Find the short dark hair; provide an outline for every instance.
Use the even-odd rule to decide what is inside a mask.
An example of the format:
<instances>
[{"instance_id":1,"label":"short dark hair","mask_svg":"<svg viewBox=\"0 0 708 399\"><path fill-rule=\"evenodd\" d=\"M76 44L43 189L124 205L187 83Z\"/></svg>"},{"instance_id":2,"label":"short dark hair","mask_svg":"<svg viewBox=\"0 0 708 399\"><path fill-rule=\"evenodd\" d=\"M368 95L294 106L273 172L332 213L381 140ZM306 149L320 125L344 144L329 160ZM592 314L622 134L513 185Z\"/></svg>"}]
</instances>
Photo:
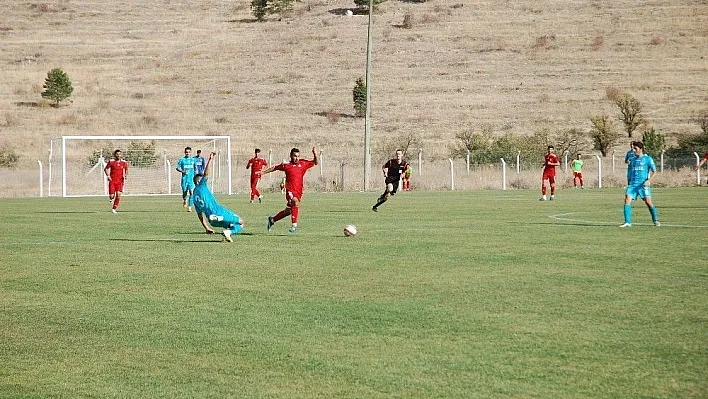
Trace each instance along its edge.
<instances>
[{"instance_id":1,"label":"short dark hair","mask_svg":"<svg viewBox=\"0 0 708 399\"><path fill-rule=\"evenodd\" d=\"M256 154L261 152L262 151L258 148L255 148L255 152Z\"/></svg>"},{"instance_id":2,"label":"short dark hair","mask_svg":"<svg viewBox=\"0 0 708 399\"><path fill-rule=\"evenodd\" d=\"M294 147L294 148L291 149L290 154L292 155L294 153L299 153L300 151L299 149Z\"/></svg>"},{"instance_id":3,"label":"short dark hair","mask_svg":"<svg viewBox=\"0 0 708 399\"><path fill-rule=\"evenodd\" d=\"M552 145L548 145L548 147L546 148L550 149L554 149L554 146Z\"/></svg>"},{"instance_id":4,"label":"short dark hair","mask_svg":"<svg viewBox=\"0 0 708 399\"><path fill-rule=\"evenodd\" d=\"M199 148L196 152L197 154L201 154L201 150Z\"/></svg>"},{"instance_id":5,"label":"short dark hair","mask_svg":"<svg viewBox=\"0 0 708 399\"><path fill-rule=\"evenodd\" d=\"M115 155L120 152L122 152L120 149L116 149L113 153L113 155Z\"/></svg>"},{"instance_id":6,"label":"short dark hair","mask_svg":"<svg viewBox=\"0 0 708 399\"><path fill-rule=\"evenodd\" d=\"M187 148L186 146L184 150L187 151L185 150L190 150L191 152L191 147L187 146Z\"/></svg>"},{"instance_id":7,"label":"short dark hair","mask_svg":"<svg viewBox=\"0 0 708 399\"><path fill-rule=\"evenodd\" d=\"M644 145L643 142L639 141L635 141L637 142L634 142L634 146L638 148L643 150L644 149Z\"/></svg>"}]
</instances>

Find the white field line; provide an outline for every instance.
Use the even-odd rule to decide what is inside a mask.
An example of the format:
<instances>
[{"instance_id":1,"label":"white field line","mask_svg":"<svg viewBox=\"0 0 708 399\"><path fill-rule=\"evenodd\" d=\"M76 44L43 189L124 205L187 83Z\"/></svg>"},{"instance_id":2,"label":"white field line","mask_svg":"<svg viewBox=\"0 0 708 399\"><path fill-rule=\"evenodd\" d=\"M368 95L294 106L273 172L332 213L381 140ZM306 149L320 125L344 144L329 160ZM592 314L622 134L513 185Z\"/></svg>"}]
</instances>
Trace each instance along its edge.
<instances>
[{"instance_id":1,"label":"white field line","mask_svg":"<svg viewBox=\"0 0 708 399\"><path fill-rule=\"evenodd\" d=\"M613 222L603 221L594 221L575 218L571 215L587 214L610 213L616 213L612 211L602 212L571 212L551 215L547 216L552 219L560 221L580 223L594 225L616 225L618 226L623 222L621 216L621 207L618 212L618 220ZM662 221L660 226L663 227L698 228L708 228L706 225L686 225L666 223ZM653 226L653 223L632 223L633 226Z\"/></svg>"}]
</instances>

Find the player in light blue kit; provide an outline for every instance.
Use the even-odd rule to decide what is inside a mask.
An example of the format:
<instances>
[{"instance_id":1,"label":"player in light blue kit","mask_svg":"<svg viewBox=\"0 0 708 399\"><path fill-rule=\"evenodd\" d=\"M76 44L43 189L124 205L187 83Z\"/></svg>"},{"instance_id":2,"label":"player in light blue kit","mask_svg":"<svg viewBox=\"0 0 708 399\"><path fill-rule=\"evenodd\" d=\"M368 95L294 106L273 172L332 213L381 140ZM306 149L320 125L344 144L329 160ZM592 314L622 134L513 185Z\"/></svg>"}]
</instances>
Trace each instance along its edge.
<instances>
[{"instance_id":1,"label":"player in light blue kit","mask_svg":"<svg viewBox=\"0 0 708 399\"><path fill-rule=\"evenodd\" d=\"M631 174L631 170L630 166L631 162L636 156L634 151L635 141L630 142L630 149L626 152L624 160L627 165L627 183L629 186L630 182Z\"/></svg>"},{"instance_id":2,"label":"player in light blue kit","mask_svg":"<svg viewBox=\"0 0 708 399\"><path fill-rule=\"evenodd\" d=\"M186 147L184 151L185 156L179 159L176 168L176 170L182 174L181 185L182 191L183 205L190 213L192 210L193 202L192 195L195 187L194 183L195 171L195 165L196 161L195 158L191 157L191 147Z\"/></svg>"},{"instance_id":3,"label":"player in light blue kit","mask_svg":"<svg viewBox=\"0 0 708 399\"><path fill-rule=\"evenodd\" d=\"M207 177L210 171L211 163L215 155L213 152L209 155L203 175L199 174L195 175L193 181L195 185L193 196L194 204L197 215L200 221L208 234L215 233L208 225L225 228L222 233L225 240L229 242L233 242L231 235L240 233L243 228L243 222L240 217L233 212L219 204L208 187Z\"/></svg>"},{"instance_id":4,"label":"player in light blue kit","mask_svg":"<svg viewBox=\"0 0 708 399\"><path fill-rule=\"evenodd\" d=\"M644 153L644 146L642 142L634 142L633 144L635 157L630 161L630 180L625 193L624 216L625 223L619 227L631 227L632 223L631 218L631 202L638 196L643 199L649 210L653 222L656 227L661 226L658 217L658 212L652 201L651 192L651 181L656 173L656 166L652 157Z\"/></svg>"}]
</instances>

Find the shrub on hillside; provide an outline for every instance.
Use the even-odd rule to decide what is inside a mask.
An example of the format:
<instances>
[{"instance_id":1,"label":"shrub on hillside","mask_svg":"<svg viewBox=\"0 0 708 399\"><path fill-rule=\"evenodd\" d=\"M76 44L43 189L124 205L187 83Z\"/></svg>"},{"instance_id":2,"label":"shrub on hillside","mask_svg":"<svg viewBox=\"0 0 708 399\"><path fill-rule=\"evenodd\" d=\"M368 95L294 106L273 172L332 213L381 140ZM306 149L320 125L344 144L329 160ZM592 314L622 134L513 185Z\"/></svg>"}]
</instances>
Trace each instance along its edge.
<instances>
[{"instance_id":1,"label":"shrub on hillside","mask_svg":"<svg viewBox=\"0 0 708 399\"><path fill-rule=\"evenodd\" d=\"M0 147L0 167L5 168L14 169L17 165L20 159L20 155L13 149L8 147Z\"/></svg>"}]
</instances>

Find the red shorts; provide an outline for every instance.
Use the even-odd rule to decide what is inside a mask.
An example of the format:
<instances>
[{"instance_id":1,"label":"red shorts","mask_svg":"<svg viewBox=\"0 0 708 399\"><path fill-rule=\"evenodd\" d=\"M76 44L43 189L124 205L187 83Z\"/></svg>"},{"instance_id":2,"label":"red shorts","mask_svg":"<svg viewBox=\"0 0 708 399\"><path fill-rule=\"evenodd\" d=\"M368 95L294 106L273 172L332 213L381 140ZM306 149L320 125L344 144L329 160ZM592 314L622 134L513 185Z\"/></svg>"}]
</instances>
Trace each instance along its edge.
<instances>
[{"instance_id":1,"label":"red shorts","mask_svg":"<svg viewBox=\"0 0 708 399\"><path fill-rule=\"evenodd\" d=\"M124 180L118 180L112 179L114 180L109 181L108 189L109 193L109 195L113 195L117 192L123 193L124 184Z\"/></svg>"},{"instance_id":2,"label":"red shorts","mask_svg":"<svg viewBox=\"0 0 708 399\"><path fill-rule=\"evenodd\" d=\"M296 202L301 202L302 193L297 193L292 191L286 190L285 195L287 206L290 207L294 204L294 200L298 201Z\"/></svg>"},{"instance_id":3,"label":"red shorts","mask_svg":"<svg viewBox=\"0 0 708 399\"><path fill-rule=\"evenodd\" d=\"M582 172L573 172L574 178L578 178L580 179L584 178L582 176Z\"/></svg>"},{"instance_id":4,"label":"red shorts","mask_svg":"<svg viewBox=\"0 0 708 399\"><path fill-rule=\"evenodd\" d=\"M542 177L542 181L544 180L548 180L550 184L554 184L555 182L555 170L547 170L549 171L544 171Z\"/></svg>"}]
</instances>

